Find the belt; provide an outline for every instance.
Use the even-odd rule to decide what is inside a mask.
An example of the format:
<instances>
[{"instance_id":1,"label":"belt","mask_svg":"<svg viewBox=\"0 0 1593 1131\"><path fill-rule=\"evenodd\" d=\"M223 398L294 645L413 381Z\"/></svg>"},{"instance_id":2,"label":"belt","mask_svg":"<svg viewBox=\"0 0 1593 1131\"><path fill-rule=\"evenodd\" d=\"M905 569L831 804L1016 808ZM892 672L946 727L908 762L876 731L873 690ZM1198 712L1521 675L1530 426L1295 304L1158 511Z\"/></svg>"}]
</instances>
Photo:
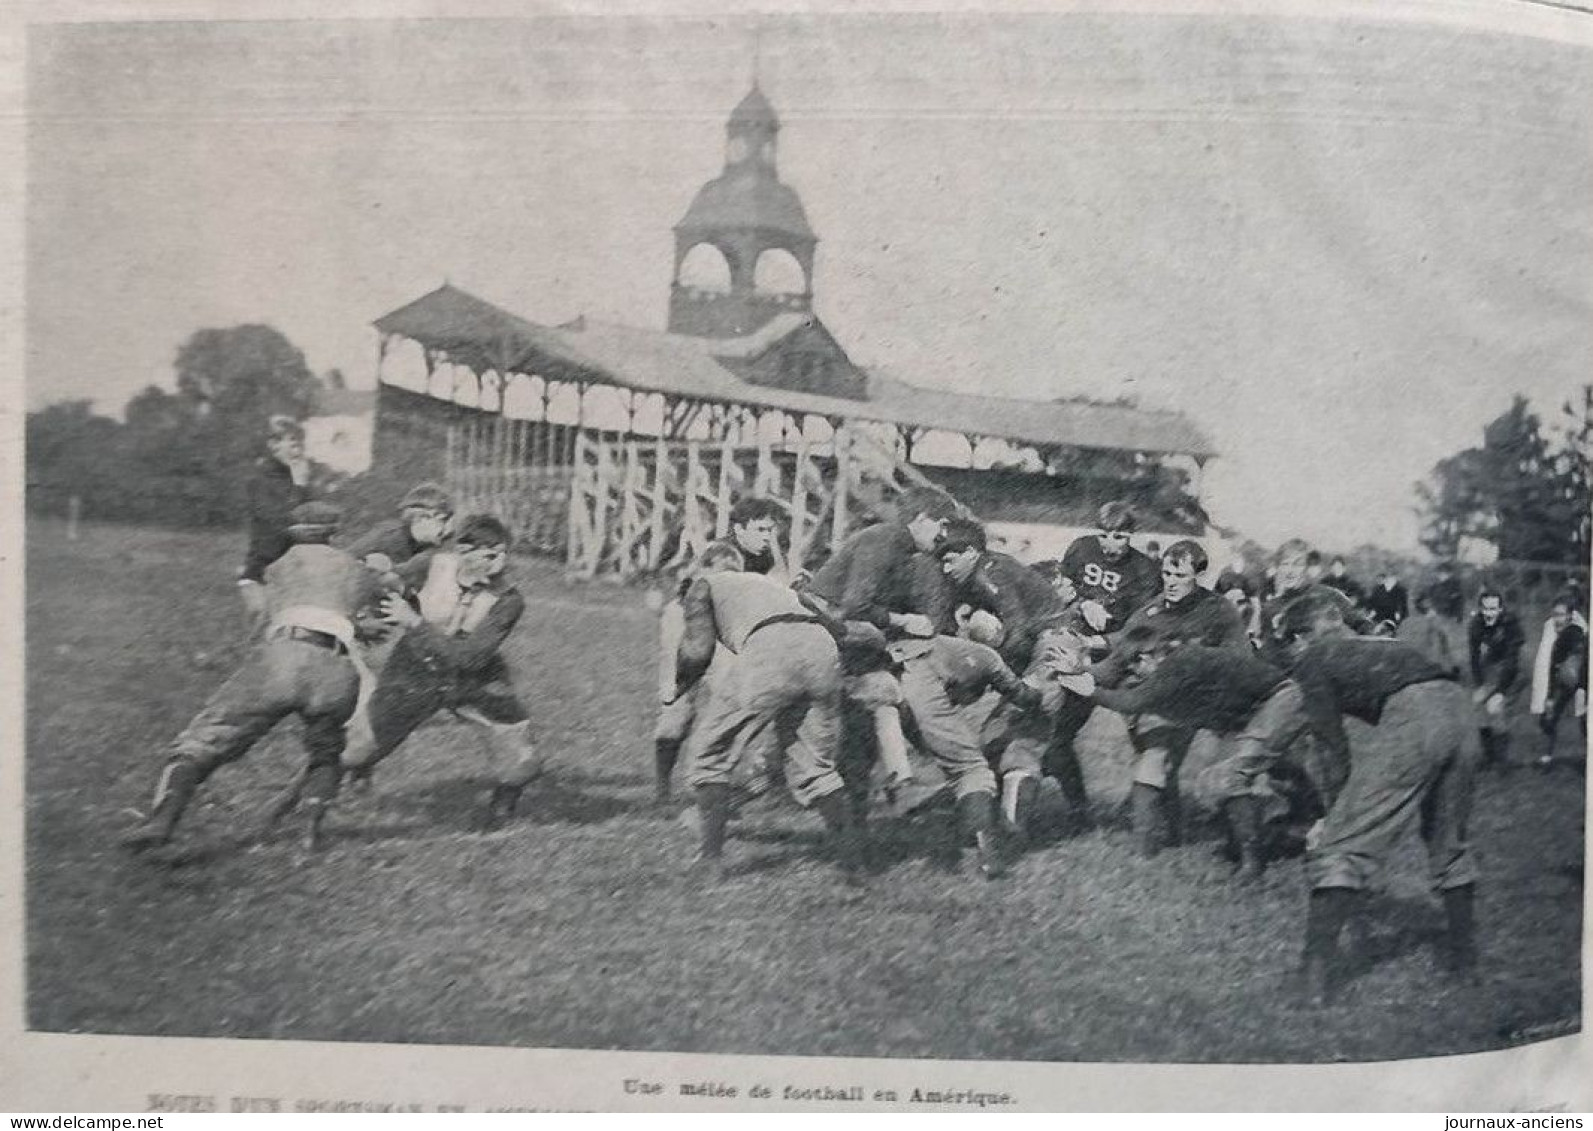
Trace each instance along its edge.
<instances>
[{"instance_id":1,"label":"belt","mask_svg":"<svg viewBox=\"0 0 1593 1131\"><path fill-rule=\"evenodd\" d=\"M287 625L277 629L273 636L307 643L333 652L340 655L349 655L347 645L335 635L295 625Z\"/></svg>"},{"instance_id":2,"label":"belt","mask_svg":"<svg viewBox=\"0 0 1593 1131\"><path fill-rule=\"evenodd\" d=\"M808 624L822 626L825 622L817 615L802 613L782 613L767 618L754 625L747 633L743 640L743 645L762 629L775 625L784 624Z\"/></svg>"}]
</instances>

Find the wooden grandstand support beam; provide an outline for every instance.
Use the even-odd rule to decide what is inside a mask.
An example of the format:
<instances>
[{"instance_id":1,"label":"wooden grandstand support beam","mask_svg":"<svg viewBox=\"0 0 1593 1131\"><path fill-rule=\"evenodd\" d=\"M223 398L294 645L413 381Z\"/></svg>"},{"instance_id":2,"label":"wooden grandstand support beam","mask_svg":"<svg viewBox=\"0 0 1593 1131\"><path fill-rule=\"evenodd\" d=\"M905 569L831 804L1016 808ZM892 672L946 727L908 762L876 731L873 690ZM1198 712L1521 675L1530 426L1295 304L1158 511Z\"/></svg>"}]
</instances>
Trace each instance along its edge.
<instances>
[{"instance_id":1,"label":"wooden grandstand support beam","mask_svg":"<svg viewBox=\"0 0 1593 1131\"><path fill-rule=\"evenodd\" d=\"M831 535L832 552L839 549L848 534L848 510L850 503L850 480L853 474L852 441L852 426L843 420L834 425L832 440L835 458L835 481L832 496L833 520Z\"/></svg>"},{"instance_id":2,"label":"wooden grandstand support beam","mask_svg":"<svg viewBox=\"0 0 1593 1131\"><path fill-rule=\"evenodd\" d=\"M809 450L804 418L798 417L797 422L797 436L791 499L790 504L789 554L792 570L800 570L804 565L809 534L807 526L807 475Z\"/></svg>"},{"instance_id":3,"label":"wooden grandstand support beam","mask_svg":"<svg viewBox=\"0 0 1593 1131\"><path fill-rule=\"evenodd\" d=\"M651 497L652 504L649 519L649 539L647 555L647 565L650 570L657 570L661 564L665 525L664 521L667 502L667 488L668 456L664 436L660 434L654 437L653 452L653 477Z\"/></svg>"},{"instance_id":4,"label":"wooden grandstand support beam","mask_svg":"<svg viewBox=\"0 0 1593 1131\"><path fill-rule=\"evenodd\" d=\"M729 532L729 512L733 501L732 478L734 471L734 450L733 437L729 428L725 428L722 433L719 450L719 473L716 500L716 510L714 528L714 538L724 538Z\"/></svg>"}]
</instances>

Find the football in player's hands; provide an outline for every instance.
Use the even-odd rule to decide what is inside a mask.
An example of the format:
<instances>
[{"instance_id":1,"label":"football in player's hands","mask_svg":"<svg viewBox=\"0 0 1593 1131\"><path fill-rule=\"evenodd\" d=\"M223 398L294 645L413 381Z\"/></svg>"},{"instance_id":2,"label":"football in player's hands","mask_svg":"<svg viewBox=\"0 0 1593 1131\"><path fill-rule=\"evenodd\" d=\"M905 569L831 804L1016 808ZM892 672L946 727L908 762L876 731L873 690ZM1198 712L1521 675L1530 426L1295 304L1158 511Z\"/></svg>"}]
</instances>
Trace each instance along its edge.
<instances>
[{"instance_id":1,"label":"football in player's hands","mask_svg":"<svg viewBox=\"0 0 1593 1131\"><path fill-rule=\"evenodd\" d=\"M1110 615L1104 606L1097 600L1085 600L1080 606L1080 610L1086 622L1094 631L1099 632L1104 630L1110 619Z\"/></svg>"}]
</instances>

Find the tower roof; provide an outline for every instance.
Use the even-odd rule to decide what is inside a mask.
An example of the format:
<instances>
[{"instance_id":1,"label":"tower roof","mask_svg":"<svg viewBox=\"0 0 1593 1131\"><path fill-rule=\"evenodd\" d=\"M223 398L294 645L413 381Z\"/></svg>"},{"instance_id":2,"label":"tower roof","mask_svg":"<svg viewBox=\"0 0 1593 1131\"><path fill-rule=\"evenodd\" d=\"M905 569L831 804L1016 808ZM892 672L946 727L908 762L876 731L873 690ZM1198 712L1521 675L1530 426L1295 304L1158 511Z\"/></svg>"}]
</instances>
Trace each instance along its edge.
<instances>
[{"instance_id":1,"label":"tower roof","mask_svg":"<svg viewBox=\"0 0 1593 1131\"><path fill-rule=\"evenodd\" d=\"M733 127L739 124L754 125L762 125L778 130L780 123L775 110L755 81L752 87L731 113L728 124Z\"/></svg>"},{"instance_id":2,"label":"tower roof","mask_svg":"<svg viewBox=\"0 0 1593 1131\"><path fill-rule=\"evenodd\" d=\"M777 233L798 241L813 242L816 238L797 193L770 174L756 168L732 169L707 182L698 192L675 231L686 233L706 233L716 230L753 229Z\"/></svg>"}]
</instances>

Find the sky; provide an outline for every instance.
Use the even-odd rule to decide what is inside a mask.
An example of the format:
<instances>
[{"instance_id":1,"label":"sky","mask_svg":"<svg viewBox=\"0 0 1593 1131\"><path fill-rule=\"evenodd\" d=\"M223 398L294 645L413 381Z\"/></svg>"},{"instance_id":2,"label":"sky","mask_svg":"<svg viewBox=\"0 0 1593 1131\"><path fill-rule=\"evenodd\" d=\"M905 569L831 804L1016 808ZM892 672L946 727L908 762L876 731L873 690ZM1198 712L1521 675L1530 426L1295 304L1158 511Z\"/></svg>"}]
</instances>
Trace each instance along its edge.
<instances>
[{"instance_id":1,"label":"sky","mask_svg":"<svg viewBox=\"0 0 1593 1131\"><path fill-rule=\"evenodd\" d=\"M338 367L357 388L375 383L374 319L447 281L537 322L560 323L580 315L663 328L671 264L671 227L723 161L723 124L754 71L783 119L779 164L820 236L814 306L854 359L924 385L1009 396L1120 398L1188 413L1216 442L1204 495L1216 520L1269 544L1298 534L1335 548L1415 545L1414 483L1523 393L1549 416L1593 371L1593 35L1565 42L1565 21L1543 14L1510 35L1459 22L1138 13L1133 14L764 16L753 22L695 17L112 24L34 27L28 44L27 405L87 397L112 414L147 383L170 387L176 347L197 328L267 321L298 344L317 373Z\"/></svg>"}]
</instances>

